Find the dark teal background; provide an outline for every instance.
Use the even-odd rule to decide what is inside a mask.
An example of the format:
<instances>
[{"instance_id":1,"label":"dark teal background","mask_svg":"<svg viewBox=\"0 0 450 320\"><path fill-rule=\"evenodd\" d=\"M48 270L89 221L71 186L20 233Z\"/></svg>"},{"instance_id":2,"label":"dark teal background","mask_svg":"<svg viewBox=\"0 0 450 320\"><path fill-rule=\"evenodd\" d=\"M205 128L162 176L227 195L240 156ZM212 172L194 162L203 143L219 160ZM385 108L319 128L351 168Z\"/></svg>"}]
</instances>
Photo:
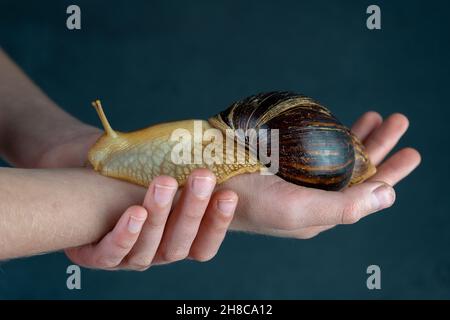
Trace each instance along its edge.
<instances>
[{"instance_id":1,"label":"dark teal background","mask_svg":"<svg viewBox=\"0 0 450 320\"><path fill-rule=\"evenodd\" d=\"M0 298L320 298L450 298L450 276L449 143L449 57L450 3L446 1L209 1L0 1L0 44L49 95L64 108L86 122L100 125L89 103L94 98L101 97L114 127L121 130L131 130L161 121L189 118L205 118L219 111L233 101L256 92L277 89L298 91L314 97L330 108L348 126L365 111L373 108L386 116L394 112L406 113L411 123L410 129L399 146L414 146L422 153L423 161L419 169L397 187L397 201L393 208L367 218L355 225L338 227L311 240L282 239L235 233L229 234L218 256L209 263L184 262L151 269L144 273L82 270L82 291L66 290L66 267L71 263L60 253L7 262L0 264ZM82 31L70 31L65 28L66 6L77 3L82 9ZM377 3L382 9L382 31L369 31L366 27L366 7ZM366 287L366 267L372 264L380 265L382 273L382 291L369 291Z\"/></svg>"}]
</instances>

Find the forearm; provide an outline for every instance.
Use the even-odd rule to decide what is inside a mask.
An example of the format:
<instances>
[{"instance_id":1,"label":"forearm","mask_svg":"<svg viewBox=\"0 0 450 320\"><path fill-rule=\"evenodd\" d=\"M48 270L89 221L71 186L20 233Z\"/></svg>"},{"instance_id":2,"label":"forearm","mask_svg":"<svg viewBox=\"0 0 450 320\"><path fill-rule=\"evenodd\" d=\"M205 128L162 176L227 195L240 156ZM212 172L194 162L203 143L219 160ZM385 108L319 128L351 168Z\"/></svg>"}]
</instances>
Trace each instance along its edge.
<instances>
[{"instance_id":1,"label":"forearm","mask_svg":"<svg viewBox=\"0 0 450 320\"><path fill-rule=\"evenodd\" d=\"M98 240L111 229L121 214L128 206L142 202L145 192L144 188L114 179L104 177L89 169L16 169L0 168L0 260L58 250L94 242Z\"/></svg>"},{"instance_id":2,"label":"forearm","mask_svg":"<svg viewBox=\"0 0 450 320\"><path fill-rule=\"evenodd\" d=\"M67 113L57 106L10 60L0 48L0 155L13 165L21 167L31 167L36 166L43 154L61 139L66 139L73 133L80 134L80 128L89 127Z\"/></svg>"}]
</instances>

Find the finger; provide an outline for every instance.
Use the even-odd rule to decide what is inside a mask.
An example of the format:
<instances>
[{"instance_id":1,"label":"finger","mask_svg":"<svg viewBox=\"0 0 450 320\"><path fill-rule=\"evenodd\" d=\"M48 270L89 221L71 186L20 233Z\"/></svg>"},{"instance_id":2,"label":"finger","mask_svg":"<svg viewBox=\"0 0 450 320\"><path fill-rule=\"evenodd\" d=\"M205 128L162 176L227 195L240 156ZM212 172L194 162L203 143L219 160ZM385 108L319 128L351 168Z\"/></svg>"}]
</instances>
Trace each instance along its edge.
<instances>
[{"instance_id":1,"label":"finger","mask_svg":"<svg viewBox=\"0 0 450 320\"><path fill-rule=\"evenodd\" d=\"M373 111L369 111L362 115L354 124L351 129L351 130L359 139L362 143L369 136L371 132L372 132L382 124L383 120L379 113Z\"/></svg>"},{"instance_id":2,"label":"finger","mask_svg":"<svg viewBox=\"0 0 450 320\"><path fill-rule=\"evenodd\" d=\"M370 134L367 138L365 142L366 150L372 163L377 166L393 148L406 131L409 125L408 119L402 114L396 113L387 118L380 127Z\"/></svg>"},{"instance_id":3,"label":"finger","mask_svg":"<svg viewBox=\"0 0 450 320\"><path fill-rule=\"evenodd\" d=\"M175 193L178 186L177 182L174 178L167 176L159 176L154 179L149 187L144 200L143 205L148 212L148 218L144 225L139 239L124 262L122 267L135 270L145 270L151 265L161 241L164 230L170 211Z\"/></svg>"},{"instance_id":4,"label":"finger","mask_svg":"<svg viewBox=\"0 0 450 320\"><path fill-rule=\"evenodd\" d=\"M207 261L213 258L216 254L224 238L235 211L238 197L237 194L232 191L226 190L222 190L215 193L207 209L198 231L197 235L190 250L189 257L199 261Z\"/></svg>"},{"instance_id":5,"label":"finger","mask_svg":"<svg viewBox=\"0 0 450 320\"><path fill-rule=\"evenodd\" d=\"M184 259L188 256L192 244L197 234L199 226L209 202L210 197L215 185L215 175L210 171L206 169L196 169L189 177L185 187L179 200L168 220L163 236L162 240L155 259L156 264L173 262Z\"/></svg>"},{"instance_id":6,"label":"finger","mask_svg":"<svg viewBox=\"0 0 450 320\"><path fill-rule=\"evenodd\" d=\"M311 189L305 189L307 190L303 200L303 206L306 198L307 200L305 208L305 214L299 217L303 226L317 226L355 223L365 216L389 207L395 202L395 192L392 187L382 182L366 182L361 184L351 187L339 192L335 192Z\"/></svg>"},{"instance_id":7,"label":"finger","mask_svg":"<svg viewBox=\"0 0 450 320\"><path fill-rule=\"evenodd\" d=\"M421 161L421 157L418 151L414 149L410 148L406 148L399 151L392 156L383 163L377 168L377 173L369 180L374 181L381 181L393 186L407 176L419 165Z\"/></svg>"},{"instance_id":8,"label":"finger","mask_svg":"<svg viewBox=\"0 0 450 320\"><path fill-rule=\"evenodd\" d=\"M84 246L67 250L66 252L71 259L76 263L84 266L93 268L112 269L118 266L125 257L130 251L137 240L141 231L143 225L147 217L147 212L143 207L137 206L133 206L128 208L119 220L114 229L109 233L97 244Z\"/></svg>"}]
</instances>

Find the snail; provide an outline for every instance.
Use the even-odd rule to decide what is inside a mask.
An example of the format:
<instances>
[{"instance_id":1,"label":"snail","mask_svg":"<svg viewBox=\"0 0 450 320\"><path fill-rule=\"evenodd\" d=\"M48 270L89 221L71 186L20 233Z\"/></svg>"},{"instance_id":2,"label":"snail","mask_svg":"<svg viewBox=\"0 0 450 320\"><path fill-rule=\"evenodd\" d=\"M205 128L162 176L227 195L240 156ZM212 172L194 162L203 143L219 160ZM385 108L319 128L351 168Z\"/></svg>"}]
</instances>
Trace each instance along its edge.
<instances>
[{"instance_id":1,"label":"snail","mask_svg":"<svg viewBox=\"0 0 450 320\"><path fill-rule=\"evenodd\" d=\"M200 167L210 168L217 177L217 182L221 183L236 175L259 171L267 166L258 155L243 132L250 129L273 131L278 130L278 139L277 144L266 138L267 146L276 148L270 153L278 153L279 162L277 175L288 182L303 186L327 190L338 190L364 181L373 175L376 169L369 159L361 142L323 106L309 97L291 92L269 92L251 96L234 103L228 108L207 121L197 120L202 130L214 128L219 129L224 139L229 141L230 132L241 132L232 138L232 157L244 156L249 160L244 163L210 163L206 161L194 163L177 163L173 161L172 154L174 149L180 142L173 139L173 132L181 129L188 133L195 133L195 120L178 121L159 124L143 129L131 132L119 132L112 129L105 115L99 100L92 102L103 125L105 132L89 150L88 159L94 170L103 175L128 181L143 186L148 186L153 178L159 175L170 175L177 179L180 186L184 184L191 171ZM208 141L200 140L200 146L206 146Z\"/></svg>"}]
</instances>

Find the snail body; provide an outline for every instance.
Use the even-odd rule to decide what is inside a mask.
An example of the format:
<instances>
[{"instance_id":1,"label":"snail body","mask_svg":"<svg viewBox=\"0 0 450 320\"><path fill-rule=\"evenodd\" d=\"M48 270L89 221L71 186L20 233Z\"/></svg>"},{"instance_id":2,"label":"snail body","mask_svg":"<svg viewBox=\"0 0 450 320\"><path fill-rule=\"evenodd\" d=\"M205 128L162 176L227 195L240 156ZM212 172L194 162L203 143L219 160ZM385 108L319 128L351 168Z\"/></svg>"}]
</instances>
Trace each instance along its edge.
<instances>
[{"instance_id":1,"label":"snail body","mask_svg":"<svg viewBox=\"0 0 450 320\"><path fill-rule=\"evenodd\" d=\"M208 168L216 175L218 184L238 174L255 172L267 168L244 134L249 129L272 131L277 128L279 140L276 145L268 138L264 141L258 140L256 147L260 149L262 141L266 144L271 153L278 153L279 165L276 174L285 180L299 185L327 190L339 190L353 184L360 183L374 174L376 170L369 160L360 141L325 108L310 98L290 92L270 92L252 96L234 103L228 108L207 121L199 120L186 120L159 124L143 129L127 133L114 131L109 124L99 102L93 104L97 111L105 129L105 133L89 150L88 159L94 169L104 175L124 180L144 186L148 186L152 179L159 175L169 175L175 177L180 185L184 184L190 173L196 168ZM242 162L214 162L202 161L195 163L174 163L171 153L179 142L173 139L173 131L182 129L187 133L195 136L195 125L200 126L203 131L214 128L219 129L225 141L230 132L237 132L233 139L232 157L244 156L248 161ZM205 149L210 141L199 140Z\"/></svg>"}]
</instances>

